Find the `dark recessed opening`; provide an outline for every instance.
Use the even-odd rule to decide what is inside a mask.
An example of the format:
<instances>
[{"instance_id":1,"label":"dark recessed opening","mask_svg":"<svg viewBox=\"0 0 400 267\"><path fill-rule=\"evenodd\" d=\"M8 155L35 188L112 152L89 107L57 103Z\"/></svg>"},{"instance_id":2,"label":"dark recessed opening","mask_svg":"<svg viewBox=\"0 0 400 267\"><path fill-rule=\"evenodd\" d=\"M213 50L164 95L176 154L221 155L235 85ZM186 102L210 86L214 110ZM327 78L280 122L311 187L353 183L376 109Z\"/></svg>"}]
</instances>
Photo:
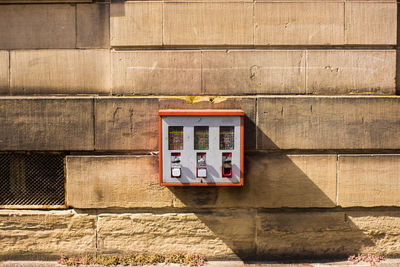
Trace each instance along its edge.
<instances>
[{"instance_id":1,"label":"dark recessed opening","mask_svg":"<svg viewBox=\"0 0 400 267\"><path fill-rule=\"evenodd\" d=\"M13 153L0 154L0 205L18 205L29 206L33 205L37 206L47 205L65 205L65 189L64 166L64 155L60 154L43 154L35 153L31 154Z\"/></svg>"}]
</instances>

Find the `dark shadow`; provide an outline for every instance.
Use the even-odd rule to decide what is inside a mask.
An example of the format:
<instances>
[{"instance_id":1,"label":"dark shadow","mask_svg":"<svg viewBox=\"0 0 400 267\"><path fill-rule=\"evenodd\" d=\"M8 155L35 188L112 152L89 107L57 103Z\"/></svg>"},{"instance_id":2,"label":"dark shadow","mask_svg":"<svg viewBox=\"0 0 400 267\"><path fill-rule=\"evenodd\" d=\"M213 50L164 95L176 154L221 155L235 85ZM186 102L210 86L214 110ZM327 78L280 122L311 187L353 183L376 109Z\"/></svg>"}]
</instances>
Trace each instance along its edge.
<instances>
[{"instance_id":1,"label":"dark shadow","mask_svg":"<svg viewBox=\"0 0 400 267\"><path fill-rule=\"evenodd\" d=\"M125 0L112 0L110 6L110 17L121 17L125 16Z\"/></svg>"},{"instance_id":2,"label":"dark shadow","mask_svg":"<svg viewBox=\"0 0 400 267\"><path fill-rule=\"evenodd\" d=\"M243 187L168 187L176 198L175 205L185 207L187 211L194 212L199 219L231 250L234 255L242 260L276 260L345 258L352 254L356 254L364 247L374 245L374 241L347 218L345 212L341 209L336 207L336 154L300 155L289 155L284 152L277 152L247 151L245 155L245 181ZM264 144L269 143L268 147L278 147L260 129L256 129L257 139L262 138ZM247 117L248 130L256 128L253 120Z\"/></svg>"},{"instance_id":3,"label":"dark shadow","mask_svg":"<svg viewBox=\"0 0 400 267\"><path fill-rule=\"evenodd\" d=\"M399 95L400 93L400 57L399 59L400 51L400 12L397 12L397 36L396 55L396 94ZM400 7L400 3L397 3L397 9L398 11Z\"/></svg>"}]
</instances>

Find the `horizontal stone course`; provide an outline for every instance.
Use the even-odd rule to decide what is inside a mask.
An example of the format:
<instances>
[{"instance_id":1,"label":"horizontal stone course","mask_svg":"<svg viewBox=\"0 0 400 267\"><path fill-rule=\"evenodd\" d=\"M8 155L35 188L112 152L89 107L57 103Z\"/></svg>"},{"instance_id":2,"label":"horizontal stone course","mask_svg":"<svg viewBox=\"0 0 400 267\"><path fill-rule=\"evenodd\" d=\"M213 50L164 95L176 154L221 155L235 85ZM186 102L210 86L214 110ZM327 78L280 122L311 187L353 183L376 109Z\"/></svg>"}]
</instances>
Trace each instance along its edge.
<instances>
[{"instance_id":1,"label":"horizontal stone course","mask_svg":"<svg viewBox=\"0 0 400 267\"><path fill-rule=\"evenodd\" d=\"M2 5L0 11L0 31L2 38L0 42L0 49L44 49L67 48L106 48L110 45L116 47L203 46L221 46L320 45L396 45L397 7L395 1L348 1L345 6L344 1L290 1L277 1L271 0L254 3L248 0L222 1L137 1L81 4L74 0L69 3L48 4L43 1L5 0L4 3L21 3L17 4ZM47 2L56 2L60 0L51 0Z\"/></svg>"},{"instance_id":2,"label":"horizontal stone course","mask_svg":"<svg viewBox=\"0 0 400 267\"><path fill-rule=\"evenodd\" d=\"M252 49L248 50L178 50L118 51L112 52L113 94L134 95L238 95L265 94L314 94L319 95L350 94L395 94L396 88L395 82L396 72L396 53L395 49L389 50L268 50Z\"/></svg>"},{"instance_id":3,"label":"horizontal stone course","mask_svg":"<svg viewBox=\"0 0 400 267\"><path fill-rule=\"evenodd\" d=\"M111 45L116 46L217 46L225 45L238 46L254 45L258 46L281 45L342 45L346 44L357 45L392 45L396 43L396 16L397 10L395 1L351 1L345 5L344 1L293 1L289 0L283 1L266 0L255 3L246 0L240 1L196 1L141 2L115 3L111 4Z\"/></svg>"},{"instance_id":4,"label":"horizontal stone course","mask_svg":"<svg viewBox=\"0 0 400 267\"><path fill-rule=\"evenodd\" d=\"M271 211L232 209L189 212L173 212L159 211L155 213L128 212L120 213L100 211L90 215L81 211L28 211L0 210L0 240L2 245L1 259L20 258L26 255L35 255L36 259L57 257L61 251L65 255L72 255L112 253L125 254L134 252L145 253L153 252L169 254L179 252L204 255L209 259L242 259L258 257L258 259L274 259L310 257L341 257L361 253L369 253L391 257L399 256L399 222L400 214L398 210L386 211L371 210L355 211L331 211L327 210L313 211Z\"/></svg>"},{"instance_id":5,"label":"horizontal stone course","mask_svg":"<svg viewBox=\"0 0 400 267\"><path fill-rule=\"evenodd\" d=\"M158 177L158 157L154 156L68 156L66 162L67 184L67 202L69 206L80 209L95 208L159 208L164 207L193 208L272 208L293 207L297 208L316 207L334 207L336 195L336 155L295 155L259 153L251 153L245 155L245 186L241 188L226 188L222 187L202 188L192 188L160 187Z\"/></svg>"},{"instance_id":6,"label":"horizontal stone course","mask_svg":"<svg viewBox=\"0 0 400 267\"><path fill-rule=\"evenodd\" d=\"M62 94L137 95L226 95L230 96L264 94L291 94L340 95L357 94L394 95L396 91L396 53L395 49L363 50L298 50L294 49L284 50L262 50L258 49L244 50L132 50L81 49L45 49L43 50L18 50L10 52L10 82L8 86L8 67L7 50L2 55L3 80L0 93L13 95L52 94ZM94 10L82 8L90 13Z\"/></svg>"},{"instance_id":7,"label":"horizontal stone course","mask_svg":"<svg viewBox=\"0 0 400 267\"><path fill-rule=\"evenodd\" d=\"M111 151L158 151L158 109L241 109L245 111L245 150L256 149L274 151L285 149L315 149L319 150L364 149L398 149L400 144L396 136L399 132L399 115L396 111L399 105L400 98L387 96L378 97L374 96L302 96L218 97L213 96L195 97L86 97L81 98L69 97L4 97L0 99L1 119L4 125L0 140L0 150L86 150Z\"/></svg>"}]
</instances>

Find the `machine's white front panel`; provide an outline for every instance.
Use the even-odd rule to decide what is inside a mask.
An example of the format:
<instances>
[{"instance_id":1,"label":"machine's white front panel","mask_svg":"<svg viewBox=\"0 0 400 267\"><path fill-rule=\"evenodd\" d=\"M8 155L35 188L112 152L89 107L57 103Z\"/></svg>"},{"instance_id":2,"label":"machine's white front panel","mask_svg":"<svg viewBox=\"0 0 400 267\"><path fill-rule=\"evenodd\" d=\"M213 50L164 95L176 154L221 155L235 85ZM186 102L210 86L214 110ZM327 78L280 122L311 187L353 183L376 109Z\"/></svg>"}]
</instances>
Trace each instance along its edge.
<instances>
[{"instance_id":1,"label":"machine's white front panel","mask_svg":"<svg viewBox=\"0 0 400 267\"><path fill-rule=\"evenodd\" d=\"M226 183L240 183L240 171L241 155L240 150L241 130L240 126L241 122L241 116L162 116L162 179L164 184L187 184L210 183L217 183L221 184ZM169 126L183 126L183 149L169 150ZM195 139L194 134L195 130L195 126L208 126L208 149L202 150L195 150ZM225 150L220 149L220 126L233 126L233 149ZM232 153L231 164L231 175L224 175L229 177L223 177L223 153ZM198 169L198 153L205 153L206 163L206 170L202 169ZM172 157L173 153L180 153L180 163L172 162ZM174 166L180 165L180 177L178 178L172 177L179 172ZM229 168L225 169L229 174Z\"/></svg>"}]
</instances>

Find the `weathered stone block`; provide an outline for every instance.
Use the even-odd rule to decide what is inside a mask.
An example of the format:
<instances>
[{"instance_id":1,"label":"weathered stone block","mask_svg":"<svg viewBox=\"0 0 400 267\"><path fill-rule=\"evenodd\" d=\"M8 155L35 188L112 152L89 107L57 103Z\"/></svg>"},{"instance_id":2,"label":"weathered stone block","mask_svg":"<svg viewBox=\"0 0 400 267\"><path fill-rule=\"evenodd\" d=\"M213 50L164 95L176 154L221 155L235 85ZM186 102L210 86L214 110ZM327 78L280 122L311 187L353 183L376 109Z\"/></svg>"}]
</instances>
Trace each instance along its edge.
<instances>
[{"instance_id":1,"label":"weathered stone block","mask_svg":"<svg viewBox=\"0 0 400 267\"><path fill-rule=\"evenodd\" d=\"M225 212L185 213L150 214L144 213L140 214L100 215L98 221L98 247L100 252L105 253L115 253L144 252L155 251L158 253L170 253L179 252L205 255L209 259L238 259L238 257L247 256L251 255L255 249L255 213L252 211L227 211Z\"/></svg>"},{"instance_id":2,"label":"weathered stone block","mask_svg":"<svg viewBox=\"0 0 400 267\"><path fill-rule=\"evenodd\" d=\"M93 150L94 143L93 136L93 100L88 98L0 98L0 133L0 150Z\"/></svg>"},{"instance_id":3,"label":"weathered stone block","mask_svg":"<svg viewBox=\"0 0 400 267\"><path fill-rule=\"evenodd\" d=\"M74 208L84 209L91 208L136 208L141 207L154 208L167 207L172 206L172 195L167 188L159 186L158 173L158 157L154 156L68 156L66 161L67 183L66 188L68 205Z\"/></svg>"},{"instance_id":4,"label":"weathered stone block","mask_svg":"<svg viewBox=\"0 0 400 267\"><path fill-rule=\"evenodd\" d=\"M109 35L110 23L110 3L95 3L91 4L77 4L77 48L106 48L110 46L110 39Z\"/></svg>"},{"instance_id":5,"label":"weathered stone block","mask_svg":"<svg viewBox=\"0 0 400 267\"><path fill-rule=\"evenodd\" d=\"M297 208L320 207L336 207L336 155L295 155L279 154L257 153L246 153L245 158L245 175L244 187L238 188L226 188L222 187L210 188L169 188L175 196L174 207L228 208L279 208L286 207Z\"/></svg>"},{"instance_id":6,"label":"weathered stone block","mask_svg":"<svg viewBox=\"0 0 400 267\"><path fill-rule=\"evenodd\" d=\"M255 45L313 45L344 44L344 3L327 1L313 2L297 2L257 2L255 5Z\"/></svg>"},{"instance_id":7,"label":"weathered stone block","mask_svg":"<svg viewBox=\"0 0 400 267\"><path fill-rule=\"evenodd\" d=\"M111 3L110 17L111 25L110 31L111 35L111 46L158 46L162 45L163 23L163 2L134 2L115 2Z\"/></svg>"},{"instance_id":8,"label":"weathered stone block","mask_svg":"<svg viewBox=\"0 0 400 267\"><path fill-rule=\"evenodd\" d=\"M43 94L89 94L93 93L102 94L106 94L110 93L110 50L96 49L90 50L34 50L10 51L11 61L11 73L10 82L11 94L16 95Z\"/></svg>"},{"instance_id":9,"label":"weathered stone block","mask_svg":"<svg viewBox=\"0 0 400 267\"><path fill-rule=\"evenodd\" d=\"M244 2L174 2L166 2L164 5L164 13L163 44L168 45L253 45L253 4Z\"/></svg>"},{"instance_id":10,"label":"weathered stone block","mask_svg":"<svg viewBox=\"0 0 400 267\"><path fill-rule=\"evenodd\" d=\"M246 147L255 147L255 98L235 98L213 97L192 97L164 97L160 98L144 97L120 97L116 98L102 97L96 99L96 150L158 150L158 109L229 109L242 108L246 113L245 126L247 135L245 143Z\"/></svg>"},{"instance_id":11,"label":"weathered stone block","mask_svg":"<svg viewBox=\"0 0 400 267\"><path fill-rule=\"evenodd\" d=\"M338 205L343 207L360 206L366 207L381 206L400 206L400 155L389 155L365 154L363 155L339 155L338 178Z\"/></svg>"},{"instance_id":12,"label":"weathered stone block","mask_svg":"<svg viewBox=\"0 0 400 267\"><path fill-rule=\"evenodd\" d=\"M22 5L2 5L0 9L0 49L18 49L41 48L74 48L76 39L75 24L75 8L73 5L53 4L34 5L24 4Z\"/></svg>"},{"instance_id":13,"label":"weathered stone block","mask_svg":"<svg viewBox=\"0 0 400 267\"><path fill-rule=\"evenodd\" d=\"M394 50L313 50L307 51L307 93L316 94L395 94L396 62L396 51Z\"/></svg>"},{"instance_id":14,"label":"weathered stone block","mask_svg":"<svg viewBox=\"0 0 400 267\"><path fill-rule=\"evenodd\" d=\"M34 255L34 259L59 257L61 254L66 255L82 255L86 253L95 253L96 247L96 217L85 214L78 214L73 211L22 211L2 210L0 213L0 241L1 247L0 258L22 258L26 255Z\"/></svg>"},{"instance_id":15,"label":"weathered stone block","mask_svg":"<svg viewBox=\"0 0 400 267\"><path fill-rule=\"evenodd\" d=\"M158 150L158 100L155 98L104 98L95 99L95 114L96 118L95 125L96 140L95 149L98 150Z\"/></svg>"},{"instance_id":16,"label":"weathered stone block","mask_svg":"<svg viewBox=\"0 0 400 267\"><path fill-rule=\"evenodd\" d=\"M203 51L202 73L203 87L204 93L208 94L225 95L237 94L241 95L248 94L296 94L305 93L305 52L300 50L262 50L229 50L227 51Z\"/></svg>"},{"instance_id":17,"label":"weathered stone block","mask_svg":"<svg viewBox=\"0 0 400 267\"><path fill-rule=\"evenodd\" d=\"M0 51L0 95L4 95L9 94L9 52L7 51Z\"/></svg>"},{"instance_id":18,"label":"weathered stone block","mask_svg":"<svg viewBox=\"0 0 400 267\"><path fill-rule=\"evenodd\" d=\"M357 97L353 96L327 97L286 96L275 97L258 97L258 125L257 141L259 149L388 149L400 149L400 115L397 111L400 107L400 97Z\"/></svg>"},{"instance_id":19,"label":"weathered stone block","mask_svg":"<svg viewBox=\"0 0 400 267\"><path fill-rule=\"evenodd\" d=\"M126 94L155 95L159 94L168 95L197 95L201 94L201 51L118 51L112 52L113 94Z\"/></svg>"},{"instance_id":20,"label":"weathered stone block","mask_svg":"<svg viewBox=\"0 0 400 267\"><path fill-rule=\"evenodd\" d=\"M346 44L363 44L386 45L396 45L397 14L397 5L395 1L389 2L378 1L376 2L357 2L353 1L345 4L345 12L346 16L345 23Z\"/></svg>"}]
</instances>

